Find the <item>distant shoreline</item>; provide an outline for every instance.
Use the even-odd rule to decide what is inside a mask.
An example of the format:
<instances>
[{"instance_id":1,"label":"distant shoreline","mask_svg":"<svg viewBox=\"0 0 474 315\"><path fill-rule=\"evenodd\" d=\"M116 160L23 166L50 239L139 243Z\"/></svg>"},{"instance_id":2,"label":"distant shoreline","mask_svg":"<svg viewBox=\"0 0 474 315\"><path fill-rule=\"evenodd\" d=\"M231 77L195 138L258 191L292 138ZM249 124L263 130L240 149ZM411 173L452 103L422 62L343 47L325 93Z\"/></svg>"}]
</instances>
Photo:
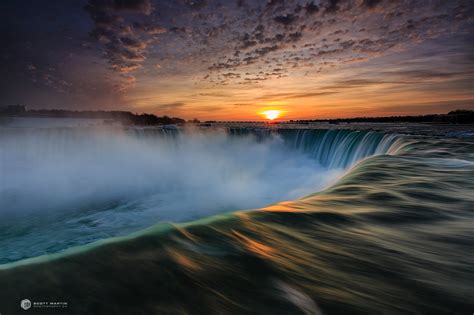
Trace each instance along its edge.
<instances>
[{"instance_id":1,"label":"distant shoreline","mask_svg":"<svg viewBox=\"0 0 474 315\"><path fill-rule=\"evenodd\" d=\"M12 105L10 106L0 107L0 117L40 118L65 118L88 119L102 119L106 123L120 122L125 125L144 125L142 126L153 125L182 124L186 122L184 119L176 117L170 117L165 115L161 117L151 114L136 114L126 111L77 111L56 109L52 110L47 110L43 109L37 110L27 110L25 106L19 105Z\"/></svg>"},{"instance_id":2,"label":"distant shoreline","mask_svg":"<svg viewBox=\"0 0 474 315\"><path fill-rule=\"evenodd\" d=\"M102 119L106 123L120 122L125 125L136 125L147 126L177 124L183 124L187 121L178 117L170 117L165 115L160 117L152 114L137 114L127 111L78 111L57 109L49 110L44 109L34 110L27 110L25 106L19 105L12 105L0 107L0 117L48 118L71 118L94 119ZM250 123L291 124L303 124L326 123L330 124L351 123L414 123L437 124L474 124L474 110L459 109L443 114L437 114L398 116L366 117L323 119L283 120L279 121L269 122L264 120L256 121L226 121L208 120L203 122L203 124L223 123L239 123L243 124ZM195 119L187 123L201 123L199 120Z\"/></svg>"},{"instance_id":3,"label":"distant shoreline","mask_svg":"<svg viewBox=\"0 0 474 315\"><path fill-rule=\"evenodd\" d=\"M474 124L474 110L470 110L458 109L459 110L451 111L446 114L433 114L421 115L393 116L371 117L357 117L345 118L323 119L312 119L292 120L271 122L271 124L289 123L300 124L326 123L330 124L349 123L419 123L442 124ZM262 121L256 121L252 122L248 121L205 121L205 123L247 123L264 122Z\"/></svg>"}]
</instances>

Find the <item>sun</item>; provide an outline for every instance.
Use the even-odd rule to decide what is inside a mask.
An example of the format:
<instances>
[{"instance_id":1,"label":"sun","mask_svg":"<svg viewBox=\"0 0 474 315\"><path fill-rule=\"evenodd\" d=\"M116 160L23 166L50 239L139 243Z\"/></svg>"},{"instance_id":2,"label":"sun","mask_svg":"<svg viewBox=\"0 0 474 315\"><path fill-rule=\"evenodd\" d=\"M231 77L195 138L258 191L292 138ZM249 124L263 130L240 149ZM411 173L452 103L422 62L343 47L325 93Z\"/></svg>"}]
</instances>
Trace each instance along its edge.
<instances>
[{"instance_id":1,"label":"sun","mask_svg":"<svg viewBox=\"0 0 474 315\"><path fill-rule=\"evenodd\" d=\"M268 110L261 113L269 120L273 120L279 117L281 113L281 111L277 110Z\"/></svg>"}]
</instances>

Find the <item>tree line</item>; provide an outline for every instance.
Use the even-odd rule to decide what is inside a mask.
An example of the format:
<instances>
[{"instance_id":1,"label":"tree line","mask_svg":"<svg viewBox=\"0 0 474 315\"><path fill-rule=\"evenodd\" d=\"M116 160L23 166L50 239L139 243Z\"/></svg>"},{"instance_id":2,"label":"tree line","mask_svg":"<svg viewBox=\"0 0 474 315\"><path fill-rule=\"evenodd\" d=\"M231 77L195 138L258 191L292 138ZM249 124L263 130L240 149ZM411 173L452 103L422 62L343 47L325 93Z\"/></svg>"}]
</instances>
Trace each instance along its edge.
<instances>
[{"instance_id":1,"label":"tree line","mask_svg":"<svg viewBox=\"0 0 474 315\"><path fill-rule=\"evenodd\" d=\"M0 116L13 117L23 117L46 118L73 118L96 119L101 119L121 122L125 124L134 125L154 125L177 124L185 123L184 119L176 117L170 117L165 115L160 117L152 114L137 114L127 111L78 111L58 109L52 109L26 110L26 107L21 105L9 105L11 106L0 107Z\"/></svg>"},{"instance_id":2,"label":"tree line","mask_svg":"<svg viewBox=\"0 0 474 315\"><path fill-rule=\"evenodd\" d=\"M322 119L300 120L290 120L289 123L302 123L325 122L337 124L337 123L366 122L398 123L403 123L407 122L414 123L430 123L465 124L474 124L474 110L459 109L457 110L451 111L446 114L431 114L427 115L405 116L368 117L341 118L333 119Z\"/></svg>"}]
</instances>

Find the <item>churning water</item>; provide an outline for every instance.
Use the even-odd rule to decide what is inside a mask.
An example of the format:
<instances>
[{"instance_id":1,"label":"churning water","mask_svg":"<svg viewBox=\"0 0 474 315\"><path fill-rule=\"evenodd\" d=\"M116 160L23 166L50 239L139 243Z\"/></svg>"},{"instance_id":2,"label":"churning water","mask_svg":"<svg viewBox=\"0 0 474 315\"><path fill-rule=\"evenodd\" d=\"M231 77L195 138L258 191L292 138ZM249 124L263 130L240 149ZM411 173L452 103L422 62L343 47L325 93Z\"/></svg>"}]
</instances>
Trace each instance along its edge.
<instances>
[{"instance_id":1,"label":"churning water","mask_svg":"<svg viewBox=\"0 0 474 315\"><path fill-rule=\"evenodd\" d=\"M126 234L162 221L183 222L221 212L261 207L278 201L296 199L321 189L340 175L346 167L367 156L387 152L395 141L394 137L376 133L340 130L326 131L282 130L278 132L263 130L259 133L235 129L203 131L199 130L133 129L127 130L96 128L47 128L43 129L15 129L4 132L0 140L0 208L2 218L0 234L1 263L58 251L99 239Z\"/></svg>"},{"instance_id":2,"label":"churning water","mask_svg":"<svg viewBox=\"0 0 474 315\"><path fill-rule=\"evenodd\" d=\"M5 311L18 309L17 296L70 302L69 313L194 314L406 314L471 313L474 308L474 233L474 148L472 140L396 135L365 131L339 130L293 130L237 129L181 132L157 129L107 130L48 129L40 130L17 129L1 132L0 150L0 233L1 263L14 262L0 267L0 283L11 290L0 290ZM222 212L226 214L189 223L159 223L189 221ZM89 243L100 238L108 240L61 252L74 245ZM56 252L63 253L25 260L18 259ZM256 210L229 212L233 210L263 207ZM133 234L129 233L152 225L149 229ZM121 238L109 237L128 234Z\"/></svg>"}]
</instances>

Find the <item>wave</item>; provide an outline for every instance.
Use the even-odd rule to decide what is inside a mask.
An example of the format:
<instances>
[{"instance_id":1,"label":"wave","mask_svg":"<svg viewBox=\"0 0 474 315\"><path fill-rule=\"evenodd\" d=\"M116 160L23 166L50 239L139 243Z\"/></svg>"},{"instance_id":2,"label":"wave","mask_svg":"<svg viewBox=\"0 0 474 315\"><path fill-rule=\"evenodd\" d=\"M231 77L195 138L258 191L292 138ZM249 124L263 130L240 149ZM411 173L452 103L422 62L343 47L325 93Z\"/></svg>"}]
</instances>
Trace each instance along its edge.
<instances>
[{"instance_id":1,"label":"wave","mask_svg":"<svg viewBox=\"0 0 474 315\"><path fill-rule=\"evenodd\" d=\"M340 165L353 161L348 171L334 183L321 191L296 200L280 202L257 210L241 211L181 224L159 224L132 235L104 241L51 256L45 256L4 266L0 273L0 283L15 290L0 290L0 301L5 301L5 310L17 310L17 295L35 300L43 298L69 302L69 313L151 313L262 314L266 313L287 314L335 314L346 313L355 314L460 313L472 311L474 276L472 271L474 238L471 232L474 220L471 206L474 202L474 153L471 141L414 137L406 138L395 137L390 145L381 145L388 137L377 135L381 141L373 147L388 149L383 154L357 161L342 155ZM318 151L290 139L302 139L304 131L277 131L280 135L277 140L307 155L319 156ZM335 131L326 143L337 152L338 143L350 144L353 135L344 131L337 137ZM275 136L270 133L261 137L261 141ZM374 148L363 152L381 152ZM362 151L353 148L354 156ZM371 138L363 133L359 139Z\"/></svg>"},{"instance_id":2,"label":"wave","mask_svg":"<svg viewBox=\"0 0 474 315\"><path fill-rule=\"evenodd\" d=\"M289 130L251 130L245 134L235 129L187 130L156 128L111 129L105 128L65 128L23 129L6 130L0 139L2 150L0 157L0 209L3 221L0 225L0 245L3 249L0 259L2 263L59 251L101 239L128 234L159 222L183 222L218 213L260 207L280 201L296 199L322 189L337 179L348 166L367 156L388 152L398 137L372 132L361 132L342 130L319 130L311 131Z\"/></svg>"}]
</instances>

